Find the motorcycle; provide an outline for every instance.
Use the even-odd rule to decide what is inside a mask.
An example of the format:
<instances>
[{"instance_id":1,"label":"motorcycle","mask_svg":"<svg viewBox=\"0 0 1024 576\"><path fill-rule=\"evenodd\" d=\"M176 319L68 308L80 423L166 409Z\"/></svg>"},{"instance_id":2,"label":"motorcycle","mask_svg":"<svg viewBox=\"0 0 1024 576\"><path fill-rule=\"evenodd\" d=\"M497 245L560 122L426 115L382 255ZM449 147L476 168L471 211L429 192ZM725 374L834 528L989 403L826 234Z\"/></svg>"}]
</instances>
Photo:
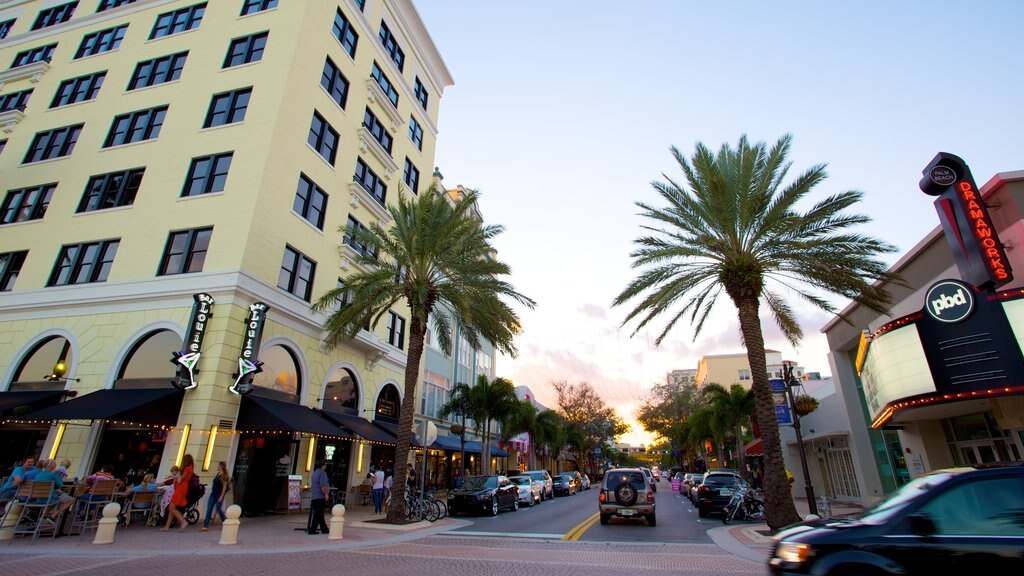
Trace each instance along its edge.
<instances>
[{"instance_id":1,"label":"motorcycle","mask_svg":"<svg viewBox=\"0 0 1024 576\"><path fill-rule=\"evenodd\" d=\"M737 487L734 491L729 501L722 511L722 520L724 524L728 524L731 520L762 520L766 518L764 503L749 487Z\"/></svg>"}]
</instances>

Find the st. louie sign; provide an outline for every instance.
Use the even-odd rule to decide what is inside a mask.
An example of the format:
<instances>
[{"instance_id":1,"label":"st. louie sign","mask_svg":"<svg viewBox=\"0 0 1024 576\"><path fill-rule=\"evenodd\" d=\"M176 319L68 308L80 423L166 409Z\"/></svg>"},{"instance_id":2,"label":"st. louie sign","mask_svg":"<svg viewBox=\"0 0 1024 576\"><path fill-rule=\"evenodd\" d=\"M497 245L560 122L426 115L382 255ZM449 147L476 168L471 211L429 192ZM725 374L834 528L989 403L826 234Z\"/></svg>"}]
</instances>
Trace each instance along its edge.
<instances>
[{"instance_id":1,"label":"st. louie sign","mask_svg":"<svg viewBox=\"0 0 1024 576\"><path fill-rule=\"evenodd\" d=\"M262 302L257 302L249 306L249 313L245 321L245 327L240 354L238 360L238 371L234 374L235 382L229 389L232 393L243 395L252 392L252 380L255 375L261 372L262 363L256 357L259 350L266 314L269 310L269 306Z\"/></svg>"},{"instance_id":2,"label":"st. louie sign","mask_svg":"<svg viewBox=\"0 0 1024 576\"><path fill-rule=\"evenodd\" d=\"M215 301L211 295L204 293L193 294L194 301L185 339L183 343L183 349L172 353L171 361L178 368L175 377L171 382L175 387L184 390L188 390L197 387L195 376L199 371L196 367L201 356L201 349L209 319L212 315L211 309Z\"/></svg>"}]
</instances>

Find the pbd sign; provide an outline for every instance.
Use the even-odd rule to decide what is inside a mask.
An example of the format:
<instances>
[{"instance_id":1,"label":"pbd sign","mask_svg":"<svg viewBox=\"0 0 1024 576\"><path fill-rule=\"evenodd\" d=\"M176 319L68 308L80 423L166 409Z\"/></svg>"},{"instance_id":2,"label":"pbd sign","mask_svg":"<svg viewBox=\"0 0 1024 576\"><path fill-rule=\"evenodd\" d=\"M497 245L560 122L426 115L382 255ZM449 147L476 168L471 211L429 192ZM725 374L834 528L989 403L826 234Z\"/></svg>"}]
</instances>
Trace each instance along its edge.
<instances>
[{"instance_id":1,"label":"pbd sign","mask_svg":"<svg viewBox=\"0 0 1024 576\"><path fill-rule=\"evenodd\" d=\"M930 287L925 296L925 311L933 318L938 321L948 323L954 323L962 321L969 317L974 310L975 302L972 287L956 280L942 280Z\"/></svg>"}]
</instances>

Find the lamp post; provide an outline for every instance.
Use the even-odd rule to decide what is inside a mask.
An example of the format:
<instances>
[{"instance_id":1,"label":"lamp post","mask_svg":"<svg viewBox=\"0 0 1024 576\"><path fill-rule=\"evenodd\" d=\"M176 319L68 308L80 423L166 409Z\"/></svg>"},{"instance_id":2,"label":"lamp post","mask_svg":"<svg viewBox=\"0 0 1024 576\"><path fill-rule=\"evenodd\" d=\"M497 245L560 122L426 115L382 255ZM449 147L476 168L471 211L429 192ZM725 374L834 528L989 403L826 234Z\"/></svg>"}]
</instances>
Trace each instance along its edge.
<instances>
[{"instance_id":1,"label":"lamp post","mask_svg":"<svg viewBox=\"0 0 1024 576\"><path fill-rule=\"evenodd\" d=\"M800 423L800 417L797 411L792 389L798 382L793 376L793 364L788 362L783 364L783 377L786 383L786 392L792 414L793 421L793 425L796 435L802 471L805 482L805 492L808 504L810 514L818 515L818 511L810 478L804 449Z\"/></svg>"}]
</instances>

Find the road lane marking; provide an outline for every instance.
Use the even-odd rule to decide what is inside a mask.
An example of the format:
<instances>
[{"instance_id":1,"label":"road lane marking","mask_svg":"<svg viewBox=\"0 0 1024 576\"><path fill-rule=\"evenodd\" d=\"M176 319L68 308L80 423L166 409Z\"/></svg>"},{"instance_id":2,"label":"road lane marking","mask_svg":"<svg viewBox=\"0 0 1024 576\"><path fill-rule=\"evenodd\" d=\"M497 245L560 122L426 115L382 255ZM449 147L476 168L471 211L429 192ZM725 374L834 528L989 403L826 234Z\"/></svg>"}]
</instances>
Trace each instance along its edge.
<instances>
[{"instance_id":1,"label":"road lane marking","mask_svg":"<svg viewBox=\"0 0 1024 576\"><path fill-rule=\"evenodd\" d=\"M562 540L571 541L577 541L582 535L588 529L599 519L600 513L598 512L585 520L565 534L562 538Z\"/></svg>"}]
</instances>

